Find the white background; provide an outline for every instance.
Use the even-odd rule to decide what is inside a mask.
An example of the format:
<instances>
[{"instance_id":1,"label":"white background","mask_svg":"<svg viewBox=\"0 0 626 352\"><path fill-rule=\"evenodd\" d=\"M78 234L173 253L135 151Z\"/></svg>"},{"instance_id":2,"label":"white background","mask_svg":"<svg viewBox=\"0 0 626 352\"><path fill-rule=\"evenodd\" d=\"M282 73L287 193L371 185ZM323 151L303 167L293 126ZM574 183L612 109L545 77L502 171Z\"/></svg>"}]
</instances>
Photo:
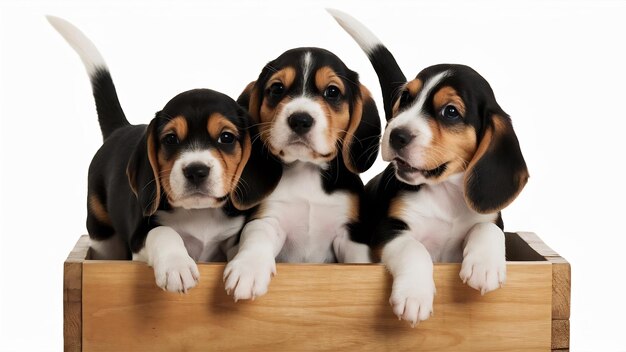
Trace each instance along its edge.
<instances>
[{"instance_id":1,"label":"white background","mask_svg":"<svg viewBox=\"0 0 626 352\"><path fill-rule=\"evenodd\" d=\"M324 10L324 5L343 9L365 22L388 46L409 78L426 66L444 62L469 64L490 82L502 107L511 115L532 177L519 198L503 213L507 231L532 230L572 263L571 351L626 351L623 320L626 316L624 271L626 238L623 224L626 194L623 170L626 143L624 89L626 82L626 3L605 1L525 1L504 2L468 1L418 2L305 2L296 4L284 1L238 2L149 2L37 1L3 2L0 11L0 136L0 351L58 351L62 349L62 263L79 236L85 233L87 164L102 142L89 83L79 58L44 19L44 13L64 17L78 26L95 42L110 66L126 116L134 123L146 123L175 94L192 88L209 87L236 97L247 83L256 78L263 65L290 47L319 46L335 52L352 69L361 74L361 80L379 98L378 81L365 55ZM379 160L363 179L368 180L386 166Z\"/></svg>"}]
</instances>

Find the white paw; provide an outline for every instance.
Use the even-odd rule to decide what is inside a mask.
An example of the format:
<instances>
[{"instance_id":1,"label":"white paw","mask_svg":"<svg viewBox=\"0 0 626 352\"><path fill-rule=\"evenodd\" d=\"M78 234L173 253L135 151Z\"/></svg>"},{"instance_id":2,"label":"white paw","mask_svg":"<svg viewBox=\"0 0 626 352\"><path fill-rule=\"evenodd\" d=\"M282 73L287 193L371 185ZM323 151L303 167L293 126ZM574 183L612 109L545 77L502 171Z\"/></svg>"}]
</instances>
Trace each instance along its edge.
<instances>
[{"instance_id":1,"label":"white paw","mask_svg":"<svg viewBox=\"0 0 626 352\"><path fill-rule=\"evenodd\" d=\"M225 288L228 295L232 294L235 302L245 299L254 299L267 293L269 284L272 276L276 274L276 267L274 258L256 254L240 253L232 260L228 263L225 269L223 278L225 283Z\"/></svg>"},{"instance_id":2,"label":"white paw","mask_svg":"<svg viewBox=\"0 0 626 352\"><path fill-rule=\"evenodd\" d=\"M475 289L480 291L483 296L486 293L494 290L502 286L506 280L506 260L504 255L499 255L485 251L476 251L466 255L462 263L461 271L459 276L466 284Z\"/></svg>"},{"instance_id":3,"label":"white paw","mask_svg":"<svg viewBox=\"0 0 626 352\"><path fill-rule=\"evenodd\" d=\"M408 321L412 327L429 318L433 313L433 301L436 290L432 278L428 280L420 280L411 277L407 278L394 279L392 291L389 301L392 307L394 313L399 319Z\"/></svg>"},{"instance_id":4,"label":"white paw","mask_svg":"<svg viewBox=\"0 0 626 352\"><path fill-rule=\"evenodd\" d=\"M154 261L153 266L157 285L164 290L172 292L187 293L187 291L197 285L199 278L199 272L196 262L186 253L184 254L173 254L158 258Z\"/></svg>"}]
</instances>

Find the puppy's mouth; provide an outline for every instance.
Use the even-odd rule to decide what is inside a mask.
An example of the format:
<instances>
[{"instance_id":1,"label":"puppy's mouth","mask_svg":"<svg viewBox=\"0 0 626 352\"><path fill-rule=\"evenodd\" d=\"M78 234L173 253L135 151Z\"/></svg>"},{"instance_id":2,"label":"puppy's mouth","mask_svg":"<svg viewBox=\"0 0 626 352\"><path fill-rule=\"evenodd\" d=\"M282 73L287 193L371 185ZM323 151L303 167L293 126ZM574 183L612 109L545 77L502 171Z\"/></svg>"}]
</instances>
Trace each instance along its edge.
<instances>
[{"instance_id":1,"label":"puppy's mouth","mask_svg":"<svg viewBox=\"0 0 626 352\"><path fill-rule=\"evenodd\" d=\"M441 176L447 169L448 161L432 169L421 169L413 167L403 159L396 157L393 161L397 172L402 175L409 175L413 176L418 173L422 174L426 178L433 178Z\"/></svg>"},{"instance_id":2,"label":"puppy's mouth","mask_svg":"<svg viewBox=\"0 0 626 352\"><path fill-rule=\"evenodd\" d=\"M228 194L221 196L215 196L211 195L207 192L203 191L192 191L184 193L184 195L176 199L172 199L168 196L168 200L171 205L177 207L181 207L187 209L191 209L212 208L221 207L228 198Z\"/></svg>"},{"instance_id":3,"label":"puppy's mouth","mask_svg":"<svg viewBox=\"0 0 626 352\"><path fill-rule=\"evenodd\" d=\"M283 157L287 156L287 149L292 156L300 154L304 151L305 155L304 155L307 159L312 157L316 159L326 159L330 158L333 154L332 152L328 153L322 153L318 152L314 146L312 146L310 142L303 138L298 136L299 137L291 137L285 147L278 152L279 156Z\"/></svg>"}]
</instances>

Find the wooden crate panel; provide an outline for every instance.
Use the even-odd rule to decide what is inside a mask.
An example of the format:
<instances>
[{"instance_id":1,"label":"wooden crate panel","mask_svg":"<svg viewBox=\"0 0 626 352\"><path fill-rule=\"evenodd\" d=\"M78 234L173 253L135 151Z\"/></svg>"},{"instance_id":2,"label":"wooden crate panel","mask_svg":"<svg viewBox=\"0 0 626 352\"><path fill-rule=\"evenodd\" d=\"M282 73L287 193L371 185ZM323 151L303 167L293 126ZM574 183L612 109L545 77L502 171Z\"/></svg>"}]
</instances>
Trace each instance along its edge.
<instances>
[{"instance_id":1,"label":"wooden crate panel","mask_svg":"<svg viewBox=\"0 0 626 352\"><path fill-rule=\"evenodd\" d=\"M269 293L255 301L234 303L224 292L222 280L223 264L200 264L201 284L186 295L164 292L156 287L152 269L142 263L84 261L82 273L82 351L280 351L396 351L400 350L511 351L547 351L551 350L552 314L552 264L547 261L508 264L507 283L503 288L482 296L476 291L462 284L458 276L460 264L435 264L435 280L437 287L434 317L413 329L393 316L388 301L392 280L382 265L324 265L278 264L278 274L271 283Z\"/></svg>"}]
</instances>

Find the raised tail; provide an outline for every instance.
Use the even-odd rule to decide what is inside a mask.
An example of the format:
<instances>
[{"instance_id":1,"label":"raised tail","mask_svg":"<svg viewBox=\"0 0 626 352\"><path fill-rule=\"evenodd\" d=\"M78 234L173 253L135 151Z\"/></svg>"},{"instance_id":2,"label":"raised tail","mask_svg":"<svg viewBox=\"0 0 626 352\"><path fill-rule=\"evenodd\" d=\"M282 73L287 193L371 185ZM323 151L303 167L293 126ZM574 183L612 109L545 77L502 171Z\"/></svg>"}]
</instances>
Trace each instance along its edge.
<instances>
[{"instance_id":1,"label":"raised tail","mask_svg":"<svg viewBox=\"0 0 626 352\"><path fill-rule=\"evenodd\" d=\"M93 43L85 36L83 32L67 21L58 17L50 16L46 16L47 20L61 35L79 55L89 76L95 101L100 127L105 140L117 129L121 127L130 125L129 121L127 120L119 102L114 84L105 61Z\"/></svg>"},{"instance_id":2,"label":"raised tail","mask_svg":"<svg viewBox=\"0 0 626 352\"><path fill-rule=\"evenodd\" d=\"M395 100L399 95L399 90L401 86L407 82L405 75L403 74L394 57L378 38L366 27L353 17L341 11L334 9L326 9L339 24L358 44L366 54L372 64L374 69L378 76L383 96L384 107L387 120L392 117L392 107Z\"/></svg>"}]
</instances>

